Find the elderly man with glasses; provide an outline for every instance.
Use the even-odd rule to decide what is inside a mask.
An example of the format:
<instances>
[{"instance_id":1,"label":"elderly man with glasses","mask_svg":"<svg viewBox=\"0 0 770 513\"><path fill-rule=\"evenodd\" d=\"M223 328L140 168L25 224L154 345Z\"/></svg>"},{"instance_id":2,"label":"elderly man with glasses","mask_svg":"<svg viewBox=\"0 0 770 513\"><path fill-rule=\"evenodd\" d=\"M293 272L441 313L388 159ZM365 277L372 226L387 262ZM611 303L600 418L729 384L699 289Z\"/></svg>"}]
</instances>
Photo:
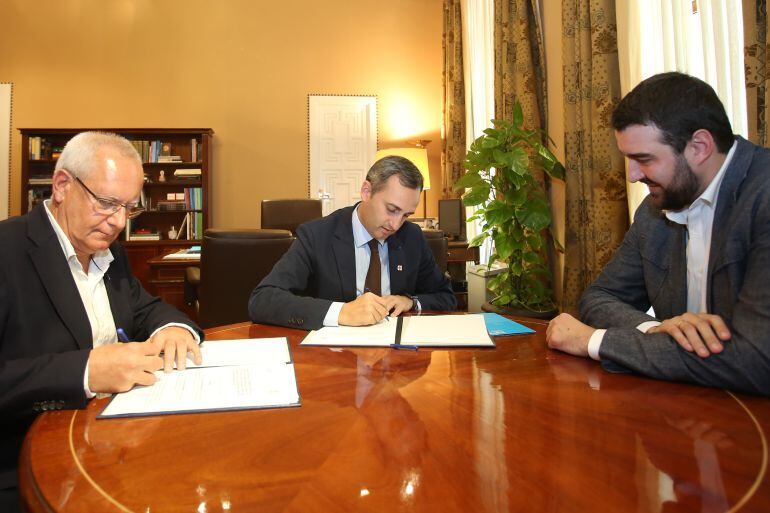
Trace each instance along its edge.
<instances>
[{"instance_id":1,"label":"elderly man with glasses","mask_svg":"<svg viewBox=\"0 0 770 513\"><path fill-rule=\"evenodd\" d=\"M174 362L183 370L188 351L199 364L201 358L198 346L203 333L184 314L148 294L132 274L125 250L115 241L129 219L143 213L138 205L144 178L141 159L128 140L110 133L84 132L71 139L65 147L52 176L52 198L25 215L0 222L0 391L0 426L0 507L3 495L13 501L18 453L24 434L38 412L53 409L82 408L95 393L127 391L135 385L151 385L157 380L153 372L163 368L170 373Z\"/></svg>"}]
</instances>

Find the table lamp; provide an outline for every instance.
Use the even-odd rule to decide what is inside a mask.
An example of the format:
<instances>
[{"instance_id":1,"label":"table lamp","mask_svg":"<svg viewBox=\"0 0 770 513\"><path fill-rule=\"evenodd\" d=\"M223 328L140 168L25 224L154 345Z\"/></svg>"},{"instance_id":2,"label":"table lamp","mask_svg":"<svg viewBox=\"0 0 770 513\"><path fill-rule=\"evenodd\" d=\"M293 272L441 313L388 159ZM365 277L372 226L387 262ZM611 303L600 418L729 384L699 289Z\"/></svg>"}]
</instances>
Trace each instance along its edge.
<instances>
[{"instance_id":1,"label":"table lamp","mask_svg":"<svg viewBox=\"0 0 770 513\"><path fill-rule=\"evenodd\" d=\"M419 170L423 178L423 218L427 220L427 196L426 192L430 187L430 179L427 152L425 147L419 146L417 147L405 147L381 149L377 151L375 157L375 161L387 156L401 156L411 161Z\"/></svg>"}]
</instances>

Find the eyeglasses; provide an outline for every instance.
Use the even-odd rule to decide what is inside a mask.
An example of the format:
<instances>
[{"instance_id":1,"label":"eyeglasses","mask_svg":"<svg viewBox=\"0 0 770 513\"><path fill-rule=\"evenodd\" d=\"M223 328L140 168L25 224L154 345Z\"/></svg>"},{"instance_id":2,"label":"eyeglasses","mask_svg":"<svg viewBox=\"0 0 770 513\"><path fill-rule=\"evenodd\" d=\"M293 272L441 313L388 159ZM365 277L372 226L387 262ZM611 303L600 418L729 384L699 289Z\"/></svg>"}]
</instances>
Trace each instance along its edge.
<instances>
[{"instance_id":1,"label":"eyeglasses","mask_svg":"<svg viewBox=\"0 0 770 513\"><path fill-rule=\"evenodd\" d=\"M94 206L97 213L104 215L112 215L118 212L122 206L126 211L127 218L132 219L136 218L145 211L145 208L129 204L124 204L109 198L100 197L92 191L77 177L73 177L90 195L95 201Z\"/></svg>"}]
</instances>

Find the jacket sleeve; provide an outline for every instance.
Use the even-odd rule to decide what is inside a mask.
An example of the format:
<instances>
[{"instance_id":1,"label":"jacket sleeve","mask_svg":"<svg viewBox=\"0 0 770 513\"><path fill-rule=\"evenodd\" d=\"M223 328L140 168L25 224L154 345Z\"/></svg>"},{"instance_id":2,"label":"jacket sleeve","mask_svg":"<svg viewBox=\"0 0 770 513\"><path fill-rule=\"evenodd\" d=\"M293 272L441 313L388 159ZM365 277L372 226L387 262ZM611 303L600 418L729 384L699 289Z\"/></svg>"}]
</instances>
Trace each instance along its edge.
<instances>
[{"instance_id":1,"label":"jacket sleeve","mask_svg":"<svg viewBox=\"0 0 770 513\"><path fill-rule=\"evenodd\" d=\"M635 218L622 243L611 260L598 277L585 291L580 302L580 316L582 321L595 328L627 327L635 327L645 322L657 319L645 313L651 306L645 281L640 244L640 231L644 231L639 212L645 207L640 207Z\"/></svg>"},{"instance_id":2,"label":"jacket sleeve","mask_svg":"<svg viewBox=\"0 0 770 513\"><path fill-rule=\"evenodd\" d=\"M641 293L638 272L629 262L633 262L633 251L623 245L619 256L628 271L626 275L618 274L618 269L608 265L610 278L603 273L582 305L584 320L595 327L607 327L599 352L601 358L641 374L660 379L681 381L770 396L770 289L767 285L770 280L770 220L765 207L752 223L751 244L744 260L733 261L730 265L746 266L731 319L726 319L733 337L725 343L723 352L702 358L681 348L673 338L664 333L644 334L635 329L638 320L650 319L644 314L635 315L627 310L645 307L646 303L640 299ZM619 292L620 285L628 286L629 292ZM624 327L619 327L624 319L631 321ZM606 322L601 320L602 315L608 318Z\"/></svg>"},{"instance_id":3,"label":"jacket sleeve","mask_svg":"<svg viewBox=\"0 0 770 513\"><path fill-rule=\"evenodd\" d=\"M421 306L423 310L446 311L456 310L457 306L457 302L451 287L451 282L440 270L425 238L420 232L420 263L415 294L419 299Z\"/></svg>"},{"instance_id":4,"label":"jacket sleeve","mask_svg":"<svg viewBox=\"0 0 770 513\"><path fill-rule=\"evenodd\" d=\"M0 411L3 416L3 423L16 422L22 419L30 420L42 409L81 408L85 406L86 400L83 382L86 364L90 350L85 349L20 358L0 358ZM10 312L8 286L3 269L0 269L0 342L5 348L22 341L9 339L8 328Z\"/></svg>"},{"instance_id":5,"label":"jacket sleeve","mask_svg":"<svg viewBox=\"0 0 770 513\"><path fill-rule=\"evenodd\" d=\"M253 322L310 330L320 329L323 325L323 320L331 305L331 300L302 296L307 289L315 272L313 235L303 225L297 229L297 238L271 271L253 291L249 300L248 308L250 317Z\"/></svg>"}]
</instances>

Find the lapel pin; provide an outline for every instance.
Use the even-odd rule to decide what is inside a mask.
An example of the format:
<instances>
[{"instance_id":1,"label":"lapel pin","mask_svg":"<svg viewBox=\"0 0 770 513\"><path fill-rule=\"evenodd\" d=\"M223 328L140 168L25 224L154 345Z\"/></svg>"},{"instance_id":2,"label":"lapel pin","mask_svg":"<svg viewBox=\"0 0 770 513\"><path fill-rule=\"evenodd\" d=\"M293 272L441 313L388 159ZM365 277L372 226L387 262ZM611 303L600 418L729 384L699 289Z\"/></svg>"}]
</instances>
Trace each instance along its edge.
<instances>
[{"instance_id":1,"label":"lapel pin","mask_svg":"<svg viewBox=\"0 0 770 513\"><path fill-rule=\"evenodd\" d=\"M402 271L403 269L402 265L397 265L397 271Z\"/></svg>"}]
</instances>

